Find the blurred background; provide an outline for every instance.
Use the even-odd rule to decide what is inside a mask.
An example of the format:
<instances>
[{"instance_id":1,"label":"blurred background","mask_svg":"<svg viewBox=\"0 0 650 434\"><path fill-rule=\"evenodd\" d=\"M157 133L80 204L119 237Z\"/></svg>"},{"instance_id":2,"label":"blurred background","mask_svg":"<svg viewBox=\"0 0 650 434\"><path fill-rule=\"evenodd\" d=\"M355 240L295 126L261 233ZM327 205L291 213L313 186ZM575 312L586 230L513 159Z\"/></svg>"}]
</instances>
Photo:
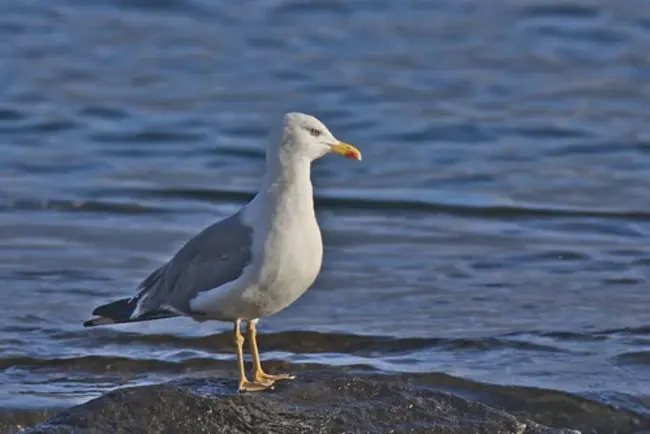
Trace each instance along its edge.
<instances>
[{"instance_id":1,"label":"blurred background","mask_svg":"<svg viewBox=\"0 0 650 434\"><path fill-rule=\"evenodd\" d=\"M198 230L245 204L257 190L264 167L264 148L269 131L288 110L305 111L322 119L338 138L356 144L365 156L361 163L330 157L315 163L314 178L318 213L326 245L323 273L312 290L287 310L260 323L263 357L297 363L370 366L383 371L442 372L488 383L537 386L567 391L650 413L650 334L648 274L650 263L650 10L646 1L308 0L28 0L0 3L0 386L0 408L66 408L120 386L159 382L185 375L216 375L236 372L228 323L196 323L182 319L91 329L81 325L96 305L132 294L136 285Z\"/></svg>"}]
</instances>

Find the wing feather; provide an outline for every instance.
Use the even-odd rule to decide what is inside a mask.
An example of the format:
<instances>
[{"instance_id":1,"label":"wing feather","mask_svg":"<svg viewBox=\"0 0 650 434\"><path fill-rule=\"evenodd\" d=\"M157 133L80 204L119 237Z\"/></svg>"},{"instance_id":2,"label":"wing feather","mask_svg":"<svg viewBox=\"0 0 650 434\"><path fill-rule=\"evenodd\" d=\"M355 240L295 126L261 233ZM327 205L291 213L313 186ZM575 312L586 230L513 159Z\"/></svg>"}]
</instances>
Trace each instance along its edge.
<instances>
[{"instance_id":1,"label":"wing feather","mask_svg":"<svg viewBox=\"0 0 650 434\"><path fill-rule=\"evenodd\" d=\"M252 259L252 245L253 233L252 228L241 221L241 211L206 228L187 242L174 256L170 261L153 272L140 284L138 294L134 297L138 304L133 316L135 318L165 306L186 314L192 314L189 304L199 293L216 288L238 278Z\"/></svg>"}]
</instances>

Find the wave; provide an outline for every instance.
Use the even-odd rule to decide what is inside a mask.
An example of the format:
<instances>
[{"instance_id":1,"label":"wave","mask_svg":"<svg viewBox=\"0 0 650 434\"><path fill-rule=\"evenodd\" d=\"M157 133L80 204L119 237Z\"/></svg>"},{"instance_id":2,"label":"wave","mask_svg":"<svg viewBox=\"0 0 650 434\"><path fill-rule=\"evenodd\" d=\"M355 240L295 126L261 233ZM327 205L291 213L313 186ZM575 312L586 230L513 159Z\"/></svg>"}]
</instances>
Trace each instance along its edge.
<instances>
[{"instance_id":1,"label":"wave","mask_svg":"<svg viewBox=\"0 0 650 434\"><path fill-rule=\"evenodd\" d=\"M641 210L595 209L573 207L559 207L551 205L519 204L506 204L490 203L489 199L480 203L469 203L453 202L440 197L432 198L428 192L414 191L357 190L349 192L343 192L335 190L322 190L315 195L316 206L331 209L337 208L354 210L359 209L405 211L426 211L472 217L495 218L529 218L552 217L567 217L645 220L650 218L650 212ZM151 189L132 192L140 196L151 196L180 199L188 199L215 202L231 201L246 202L252 198L255 193L248 191L207 189L203 188L173 188L162 190Z\"/></svg>"},{"instance_id":2,"label":"wave","mask_svg":"<svg viewBox=\"0 0 650 434\"><path fill-rule=\"evenodd\" d=\"M417 191L394 192L366 191L343 192L334 190L326 190L315 195L316 208L357 210L361 209L392 212L397 211L417 211L442 213L460 216L499 219L505 218L532 219L548 217L618 219L646 221L650 218L650 211L628 209L598 209L529 204L502 204L485 201L478 203L464 203L438 198L432 198L426 194L419 196ZM137 214L183 212L177 207L154 206L143 204L136 199L148 200L161 198L218 203L245 203L252 199L255 193L247 190L194 188L168 188L164 189L134 189L114 191L92 191L91 195L106 196L117 193L121 196L131 197L131 201L85 200L49 199L43 200L25 198L0 200L0 212L52 210L67 212L90 212L126 214Z\"/></svg>"},{"instance_id":3,"label":"wave","mask_svg":"<svg viewBox=\"0 0 650 434\"><path fill-rule=\"evenodd\" d=\"M88 356L64 358L52 358L46 359L25 356L0 359L0 370L21 370L26 369L30 370L65 371L80 371L94 373L139 372L183 372L189 369L213 369L220 361L209 358L187 358L181 362L177 362L158 359L106 356Z\"/></svg>"},{"instance_id":4,"label":"wave","mask_svg":"<svg viewBox=\"0 0 650 434\"><path fill-rule=\"evenodd\" d=\"M0 213L5 212L28 211L48 211L71 212L99 213L114 214L157 214L164 213L177 212L179 211L163 207L159 207L131 202L115 202L95 200L86 200L80 201L60 199L43 200L31 199L8 199L0 202Z\"/></svg>"},{"instance_id":5,"label":"wave","mask_svg":"<svg viewBox=\"0 0 650 434\"><path fill-rule=\"evenodd\" d=\"M219 361L210 354L226 354L229 358L233 353L232 335L229 331L206 336L186 337L169 334L142 334L109 330L95 330L87 332L51 332L49 338L59 341L74 341L83 340L83 347L91 351L110 347L139 348L135 357L119 357L99 354L74 357L42 358L25 356L0 358L0 369L20 368L25 369L70 369L89 370L104 369L108 366L119 366L123 369L139 371L176 370L181 366L196 368L211 368ZM366 336L304 331L288 331L263 334L263 352L284 352L307 355L312 354L341 354L359 357L368 357L405 355L428 350L434 350L446 352L471 351L481 352L511 350L542 352L566 352L566 350L552 346L498 337L490 337L473 339L437 338L410 338L402 339L383 336ZM142 348L155 349L167 355L156 359L146 358L147 351Z\"/></svg>"}]
</instances>

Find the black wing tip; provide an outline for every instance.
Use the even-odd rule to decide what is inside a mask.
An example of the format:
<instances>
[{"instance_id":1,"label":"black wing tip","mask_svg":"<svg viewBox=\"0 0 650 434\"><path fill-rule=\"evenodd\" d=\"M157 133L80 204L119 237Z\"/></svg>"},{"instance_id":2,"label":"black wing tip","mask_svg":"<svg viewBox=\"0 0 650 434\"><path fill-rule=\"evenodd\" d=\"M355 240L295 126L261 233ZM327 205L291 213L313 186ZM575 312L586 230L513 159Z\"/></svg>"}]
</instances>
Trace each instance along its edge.
<instances>
[{"instance_id":1,"label":"black wing tip","mask_svg":"<svg viewBox=\"0 0 650 434\"><path fill-rule=\"evenodd\" d=\"M96 318L92 318L84 322L83 325L85 327L92 327L101 325L112 324L116 323L115 321L109 318L103 317L98 317Z\"/></svg>"},{"instance_id":2,"label":"black wing tip","mask_svg":"<svg viewBox=\"0 0 650 434\"><path fill-rule=\"evenodd\" d=\"M131 321L132 315L137 306L137 301L132 298L123 298L97 307L92 311L92 315L96 317L88 320L83 323L83 327L92 327L102 325L114 324Z\"/></svg>"},{"instance_id":3,"label":"black wing tip","mask_svg":"<svg viewBox=\"0 0 650 434\"><path fill-rule=\"evenodd\" d=\"M96 326L129 323L162 319L178 317L182 315L175 312L167 310L159 310L146 313L141 316L133 318L128 317L122 318L112 318L101 316L87 320L83 323L83 327L92 327Z\"/></svg>"},{"instance_id":4,"label":"black wing tip","mask_svg":"<svg viewBox=\"0 0 650 434\"><path fill-rule=\"evenodd\" d=\"M137 306L137 302L132 298L124 298L99 306L92 311L92 315L101 316L111 317L118 316L122 317L125 316L130 316Z\"/></svg>"}]
</instances>

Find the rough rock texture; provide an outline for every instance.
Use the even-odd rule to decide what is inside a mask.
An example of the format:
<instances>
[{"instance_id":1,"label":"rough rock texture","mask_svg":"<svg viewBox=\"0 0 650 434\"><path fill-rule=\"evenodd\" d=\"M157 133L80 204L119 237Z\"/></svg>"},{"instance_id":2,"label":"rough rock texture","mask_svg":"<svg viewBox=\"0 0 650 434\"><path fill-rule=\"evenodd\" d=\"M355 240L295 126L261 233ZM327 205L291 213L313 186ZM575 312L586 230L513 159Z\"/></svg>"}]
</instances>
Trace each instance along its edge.
<instances>
[{"instance_id":1,"label":"rough rock texture","mask_svg":"<svg viewBox=\"0 0 650 434\"><path fill-rule=\"evenodd\" d=\"M251 394L237 394L234 380L195 378L158 385L121 389L56 415L41 425L24 432L32 434L71 433L168 433L172 434L219 433L237 434L242 433L446 433L516 433L523 434L576 432L562 429L569 428L585 433L640 433L650 429L650 418L566 394L538 389L516 388L482 385L438 374L404 375L388 375L346 372L330 369L316 372L303 372L296 381L277 385L275 391Z\"/></svg>"}]
</instances>

